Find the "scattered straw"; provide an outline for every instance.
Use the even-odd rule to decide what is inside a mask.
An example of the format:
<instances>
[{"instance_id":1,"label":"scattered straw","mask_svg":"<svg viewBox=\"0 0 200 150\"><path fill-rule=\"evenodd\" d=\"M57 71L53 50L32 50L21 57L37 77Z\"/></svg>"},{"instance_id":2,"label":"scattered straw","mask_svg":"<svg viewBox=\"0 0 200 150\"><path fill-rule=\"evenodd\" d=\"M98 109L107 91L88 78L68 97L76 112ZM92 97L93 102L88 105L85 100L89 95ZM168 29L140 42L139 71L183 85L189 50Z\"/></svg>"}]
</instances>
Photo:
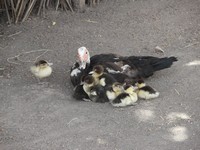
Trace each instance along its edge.
<instances>
[{"instance_id":1,"label":"scattered straw","mask_svg":"<svg viewBox=\"0 0 200 150\"><path fill-rule=\"evenodd\" d=\"M38 58L39 58L43 55L49 51L53 51L52 50L46 49L40 49L38 50L34 50L26 52L21 53L15 56L7 58L7 62L14 64L20 65L20 63L17 63L11 60L15 59L21 62L32 62L32 63L36 62ZM20 56L27 54L38 52L42 52L40 51L44 51L41 55L37 56L33 61L25 61L21 59L20 60Z\"/></svg>"},{"instance_id":2,"label":"scattered straw","mask_svg":"<svg viewBox=\"0 0 200 150\"><path fill-rule=\"evenodd\" d=\"M87 20L83 20L90 23L99 23L97 21L93 21L89 19L85 19Z\"/></svg>"},{"instance_id":3,"label":"scattered straw","mask_svg":"<svg viewBox=\"0 0 200 150\"><path fill-rule=\"evenodd\" d=\"M155 48L156 53L157 52L165 53L164 52L164 51L161 47L157 46Z\"/></svg>"},{"instance_id":4,"label":"scattered straw","mask_svg":"<svg viewBox=\"0 0 200 150\"><path fill-rule=\"evenodd\" d=\"M11 37L19 34L23 32L21 31L19 31L13 34L7 36L10 37Z\"/></svg>"},{"instance_id":5,"label":"scattered straw","mask_svg":"<svg viewBox=\"0 0 200 150\"><path fill-rule=\"evenodd\" d=\"M186 48L190 47L199 43L200 42L194 42L196 43L192 43L184 47L185 48Z\"/></svg>"},{"instance_id":6,"label":"scattered straw","mask_svg":"<svg viewBox=\"0 0 200 150\"><path fill-rule=\"evenodd\" d=\"M68 126L70 127L70 123L73 121L78 119L79 118L74 118L68 122L67 125Z\"/></svg>"},{"instance_id":7,"label":"scattered straw","mask_svg":"<svg viewBox=\"0 0 200 150\"><path fill-rule=\"evenodd\" d=\"M176 89L174 89L177 94L180 95L179 91Z\"/></svg>"}]
</instances>

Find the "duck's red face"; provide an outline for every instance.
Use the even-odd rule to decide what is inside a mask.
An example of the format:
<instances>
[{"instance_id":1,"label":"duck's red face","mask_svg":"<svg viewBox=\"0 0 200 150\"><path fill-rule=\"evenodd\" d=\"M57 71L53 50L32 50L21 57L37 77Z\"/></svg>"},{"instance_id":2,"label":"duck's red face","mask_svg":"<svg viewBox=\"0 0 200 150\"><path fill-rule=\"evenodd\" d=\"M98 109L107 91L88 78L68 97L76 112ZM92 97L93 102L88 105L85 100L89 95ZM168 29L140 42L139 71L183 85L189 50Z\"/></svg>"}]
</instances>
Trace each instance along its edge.
<instances>
[{"instance_id":1,"label":"duck's red face","mask_svg":"<svg viewBox=\"0 0 200 150\"><path fill-rule=\"evenodd\" d=\"M86 68L86 64L89 63L90 63L90 58L89 51L85 48L87 47L80 47L78 50L78 60L80 64L80 68L85 69Z\"/></svg>"}]
</instances>

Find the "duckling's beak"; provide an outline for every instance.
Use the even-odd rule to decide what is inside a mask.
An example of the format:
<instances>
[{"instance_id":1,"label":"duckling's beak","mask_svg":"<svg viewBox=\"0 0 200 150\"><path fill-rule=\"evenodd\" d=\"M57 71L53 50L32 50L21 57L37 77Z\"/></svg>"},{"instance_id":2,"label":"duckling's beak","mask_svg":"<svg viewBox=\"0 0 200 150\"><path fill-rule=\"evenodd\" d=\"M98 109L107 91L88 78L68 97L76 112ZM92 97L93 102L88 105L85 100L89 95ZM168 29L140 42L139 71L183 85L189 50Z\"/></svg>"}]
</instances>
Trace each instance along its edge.
<instances>
[{"instance_id":1,"label":"duckling's beak","mask_svg":"<svg viewBox=\"0 0 200 150\"><path fill-rule=\"evenodd\" d=\"M138 89L138 86L133 86L133 89L136 90Z\"/></svg>"},{"instance_id":2,"label":"duckling's beak","mask_svg":"<svg viewBox=\"0 0 200 150\"><path fill-rule=\"evenodd\" d=\"M92 71L88 73L90 74L88 75L92 75L94 72L94 71Z\"/></svg>"},{"instance_id":3,"label":"duckling's beak","mask_svg":"<svg viewBox=\"0 0 200 150\"><path fill-rule=\"evenodd\" d=\"M54 64L52 63L48 63L49 66L52 66Z\"/></svg>"},{"instance_id":4,"label":"duckling's beak","mask_svg":"<svg viewBox=\"0 0 200 150\"><path fill-rule=\"evenodd\" d=\"M122 87L119 88L121 89L119 90L124 91L124 88Z\"/></svg>"}]
</instances>

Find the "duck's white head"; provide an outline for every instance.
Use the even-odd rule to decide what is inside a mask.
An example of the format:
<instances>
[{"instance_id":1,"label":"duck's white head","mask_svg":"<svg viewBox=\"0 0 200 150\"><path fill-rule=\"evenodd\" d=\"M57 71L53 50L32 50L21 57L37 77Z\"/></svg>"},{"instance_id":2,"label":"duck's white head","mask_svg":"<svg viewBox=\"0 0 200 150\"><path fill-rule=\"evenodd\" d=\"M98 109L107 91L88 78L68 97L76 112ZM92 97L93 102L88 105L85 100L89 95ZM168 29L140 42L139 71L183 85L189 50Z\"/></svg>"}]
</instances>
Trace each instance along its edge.
<instances>
[{"instance_id":1,"label":"duck's white head","mask_svg":"<svg viewBox=\"0 0 200 150\"><path fill-rule=\"evenodd\" d=\"M86 47L80 47L78 50L78 58L80 66L81 69L85 69L87 64L91 63L90 62L90 56L89 52Z\"/></svg>"}]
</instances>

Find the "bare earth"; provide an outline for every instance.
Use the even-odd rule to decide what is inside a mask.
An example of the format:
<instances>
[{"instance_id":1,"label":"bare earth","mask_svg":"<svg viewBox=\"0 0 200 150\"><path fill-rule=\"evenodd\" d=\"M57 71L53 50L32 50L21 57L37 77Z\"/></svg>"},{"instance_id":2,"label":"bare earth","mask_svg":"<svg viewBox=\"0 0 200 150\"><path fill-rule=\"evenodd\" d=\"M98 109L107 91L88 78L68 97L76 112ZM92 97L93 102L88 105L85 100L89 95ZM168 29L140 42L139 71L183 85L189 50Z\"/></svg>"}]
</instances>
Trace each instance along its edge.
<instances>
[{"instance_id":1,"label":"bare earth","mask_svg":"<svg viewBox=\"0 0 200 150\"><path fill-rule=\"evenodd\" d=\"M197 64L190 66L185 64L194 61L200 61L200 1L196 0L155 0L151 1L143 0L137 0L133 1L129 0L108 0L103 2L96 8L87 8L86 13L69 13L50 11L50 15L45 18L41 18L33 17L25 23L20 25L12 25L8 27L0 25L0 67L4 69L3 75L0 79L0 149L3 150L54 150L58 149L71 150L200 150L200 79L200 66ZM161 57L174 55L178 57L179 61L170 68L156 73L157 74L145 81L160 92L160 97L154 100L148 101L141 101L135 106L124 108L113 108L109 103L101 104L89 102L78 101L72 98L73 88L69 79L69 70L74 61L77 50L80 46L85 46L90 50L91 55L108 52L111 52L124 55L149 55ZM27 51L37 50L41 49L49 49L51 50L41 57L53 63L53 76L43 80L50 84L41 85L37 84L37 80L33 77L29 70L31 63L24 63L19 61L11 60L20 64L8 63L6 59ZM19 58L23 61L34 60L41 52L24 55ZM164 50L164 54L155 52L155 46L159 46Z\"/></svg>"}]
</instances>

